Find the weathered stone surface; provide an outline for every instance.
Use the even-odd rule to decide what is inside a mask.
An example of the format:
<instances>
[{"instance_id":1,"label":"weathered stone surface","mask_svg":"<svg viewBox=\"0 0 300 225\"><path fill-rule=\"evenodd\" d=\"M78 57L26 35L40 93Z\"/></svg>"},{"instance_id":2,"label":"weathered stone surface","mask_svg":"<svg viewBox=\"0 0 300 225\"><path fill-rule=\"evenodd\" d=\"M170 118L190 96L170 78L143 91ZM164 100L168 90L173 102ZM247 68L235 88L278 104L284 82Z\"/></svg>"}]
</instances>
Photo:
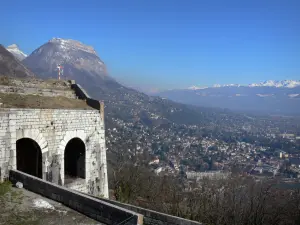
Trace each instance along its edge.
<instances>
[{"instance_id":1,"label":"weathered stone surface","mask_svg":"<svg viewBox=\"0 0 300 225\"><path fill-rule=\"evenodd\" d=\"M92 194L108 197L107 173L106 160L105 135L103 124L104 123L99 111L95 110L78 110L56 109L0 109L0 169L1 173L0 178L2 180L8 178L8 169L17 169L16 160L16 141L22 138L29 138L35 141L41 149L43 165L42 170L44 179L54 183L64 185L64 154L66 146L71 139L78 138L85 144L85 179L80 182L77 181L68 185L67 187ZM100 182L95 181L100 178Z\"/></svg>"},{"instance_id":2,"label":"weathered stone surface","mask_svg":"<svg viewBox=\"0 0 300 225\"><path fill-rule=\"evenodd\" d=\"M112 200L106 199L101 199L100 197L101 200L114 205L117 206L124 208L137 213L143 215L143 225L202 225L202 223L181 218L174 216L143 208L136 206L123 203Z\"/></svg>"},{"instance_id":3,"label":"weathered stone surface","mask_svg":"<svg viewBox=\"0 0 300 225\"><path fill-rule=\"evenodd\" d=\"M76 96L72 90L59 90L43 88L35 87L9 86L4 85L0 85L0 93L3 93L7 94L12 93L24 95L35 95L52 97L63 96L67 98L71 98L76 99Z\"/></svg>"}]
</instances>

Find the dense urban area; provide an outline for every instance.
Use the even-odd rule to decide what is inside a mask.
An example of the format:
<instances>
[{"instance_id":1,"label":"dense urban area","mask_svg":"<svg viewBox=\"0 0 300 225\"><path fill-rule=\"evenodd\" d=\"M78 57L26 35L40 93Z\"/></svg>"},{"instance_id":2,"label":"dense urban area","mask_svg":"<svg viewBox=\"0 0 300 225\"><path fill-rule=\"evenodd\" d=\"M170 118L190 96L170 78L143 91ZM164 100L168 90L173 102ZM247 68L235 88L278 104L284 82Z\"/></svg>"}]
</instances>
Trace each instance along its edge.
<instances>
[{"instance_id":1,"label":"dense urban area","mask_svg":"<svg viewBox=\"0 0 300 225\"><path fill-rule=\"evenodd\" d=\"M128 161L137 157L133 156L143 155L143 159L148 161L148 166L157 174L180 175L185 174L189 177L197 176L202 177L203 175L212 176L221 172L230 172L233 166L245 175L289 178L293 179L300 177L300 162L299 158L300 138L300 117L271 116L239 114L224 110L195 108L192 110L199 110L208 119L195 124L166 121L165 117L160 114L156 114L144 104L136 102L139 107L135 111L133 107L128 114L139 114L142 106L144 118L129 122L115 117L110 118L111 113L107 111L107 148L109 152L121 153L128 156ZM175 113L182 108L171 107L169 114ZM156 98L151 101L164 101L168 104L168 100Z\"/></svg>"},{"instance_id":2,"label":"dense urban area","mask_svg":"<svg viewBox=\"0 0 300 225\"><path fill-rule=\"evenodd\" d=\"M150 102L160 102L165 105L166 111L159 113L152 107L147 106L147 101L142 102L136 101L137 107L132 106L127 110L119 110L119 101L108 101L106 109L106 135L110 183L112 197L120 201L209 224L297 224L299 220L299 190L300 159L299 155L300 143L300 118L274 115L264 115L236 113L227 110L191 107L186 108L165 99L155 98L149 98ZM170 120L170 114L186 113L191 109L195 115L189 111L190 116L187 121L185 117L174 117ZM124 112L130 118L121 119ZM200 118L198 122L192 123L189 119L196 121Z\"/></svg>"}]
</instances>

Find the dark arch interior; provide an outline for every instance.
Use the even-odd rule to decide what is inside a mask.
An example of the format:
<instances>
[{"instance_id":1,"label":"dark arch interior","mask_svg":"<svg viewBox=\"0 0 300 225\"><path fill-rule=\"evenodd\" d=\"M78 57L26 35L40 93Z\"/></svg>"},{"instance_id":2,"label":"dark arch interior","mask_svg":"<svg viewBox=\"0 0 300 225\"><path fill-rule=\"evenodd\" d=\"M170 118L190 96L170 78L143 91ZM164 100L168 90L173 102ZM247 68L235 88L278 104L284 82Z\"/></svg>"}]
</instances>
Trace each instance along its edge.
<instances>
[{"instance_id":1,"label":"dark arch interior","mask_svg":"<svg viewBox=\"0 0 300 225\"><path fill-rule=\"evenodd\" d=\"M64 183L68 183L68 181L78 177L84 179L85 177L85 145L83 141L78 138L74 138L70 140L66 146L64 156L64 162L65 178L66 182Z\"/></svg>"},{"instance_id":2,"label":"dark arch interior","mask_svg":"<svg viewBox=\"0 0 300 225\"><path fill-rule=\"evenodd\" d=\"M16 148L17 166L17 170L21 171L26 173L37 177L42 178L42 155L41 150L39 146L34 140L27 138L21 138L23 139L19 139L16 143Z\"/></svg>"}]
</instances>

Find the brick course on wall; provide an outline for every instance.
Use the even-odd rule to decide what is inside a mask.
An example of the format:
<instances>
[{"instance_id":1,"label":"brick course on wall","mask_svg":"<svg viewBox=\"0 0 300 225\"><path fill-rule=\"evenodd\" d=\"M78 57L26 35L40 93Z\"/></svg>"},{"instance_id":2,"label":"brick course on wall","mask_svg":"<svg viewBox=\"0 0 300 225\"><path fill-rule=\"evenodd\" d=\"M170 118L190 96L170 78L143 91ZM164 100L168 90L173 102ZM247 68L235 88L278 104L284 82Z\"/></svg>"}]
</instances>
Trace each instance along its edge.
<instances>
[{"instance_id":1,"label":"brick course on wall","mask_svg":"<svg viewBox=\"0 0 300 225\"><path fill-rule=\"evenodd\" d=\"M81 186L77 184L71 185L70 188L78 189L85 192L97 195L102 195L108 198L108 193L105 138L104 125L104 120L98 110L75 110L53 109L21 109L0 109L0 179L2 180L8 177L8 170L12 169L16 169L16 140L23 138L29 138L35 141L41 149L43 164L43 179L57 184L64 185L64 153L67 143L73 138L79 138L84 142L86 150L85 169L86 173L85 184L85 189Z\"/></svg>"}]
</instances>

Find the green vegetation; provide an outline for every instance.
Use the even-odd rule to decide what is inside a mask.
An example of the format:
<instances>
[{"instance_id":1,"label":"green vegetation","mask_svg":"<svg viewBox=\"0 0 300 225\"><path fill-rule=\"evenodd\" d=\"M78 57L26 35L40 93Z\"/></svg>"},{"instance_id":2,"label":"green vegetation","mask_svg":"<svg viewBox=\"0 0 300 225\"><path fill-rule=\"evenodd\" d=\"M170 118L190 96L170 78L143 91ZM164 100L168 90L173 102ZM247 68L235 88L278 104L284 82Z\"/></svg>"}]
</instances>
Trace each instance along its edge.
<instances>
[{"instance_id":1,"label":"green vegetation","mask_svg":"<svg viewBox=\"0 0 300 225\"><path fill-rule=\"evenodd\" d=\"M0 76L0 85L11 85L11 83L9 77L1 75Z\"/></svg>"},{"instance_id":2,"label":"green vegetation","mask_svg":"<svg viewBox=\"0 0 300 225\"><path fill-rule=\"evenodd\" d=\"M128 164L122 164L121 167L112 169L113 174L110 177L110 188L113 189L116 200L161 212L201 222L205 224L216 225L271 225L275 224L284 225L295 225L300 224L300 189L285 189L279 186L277 180L264 180L256 181L252 178L248 177L233 176L226 180L201 180L199 184L195 182L188 185L189 189L187 189L187 184L181 179L168 176L156 176L151 173L141 166L135 166Z\"/></svg>"},{"instance_id":3,"label":"green vegetation","mask_svg":"<svg viewBox=\"0 0 300 225\"><path fill-rule=\"evenodd\" d=\"M34 213L35 212L22 211L20 206L22 202L23 198L21 191L13 190L12 185L10 182L6 181L0 184L0 225L33 225L38 224L38 220Z\"/></svg>"},{"instance_id":4,"label":"green vegetation","mask_svg":"<svg viewBox=\"0 0 300 225\"><path fill-rule=\"evenodd\" d=\"M85 101L77 99L72 99L62 96L51 97L47 96L31 95L23 95L12 93L8 94L0 93L1 104L2 103L3 103L2 107L5 108L30 108L53 109L87 109L91 110L92 108L87 105Z\"/></svg>"}]
</instances>

